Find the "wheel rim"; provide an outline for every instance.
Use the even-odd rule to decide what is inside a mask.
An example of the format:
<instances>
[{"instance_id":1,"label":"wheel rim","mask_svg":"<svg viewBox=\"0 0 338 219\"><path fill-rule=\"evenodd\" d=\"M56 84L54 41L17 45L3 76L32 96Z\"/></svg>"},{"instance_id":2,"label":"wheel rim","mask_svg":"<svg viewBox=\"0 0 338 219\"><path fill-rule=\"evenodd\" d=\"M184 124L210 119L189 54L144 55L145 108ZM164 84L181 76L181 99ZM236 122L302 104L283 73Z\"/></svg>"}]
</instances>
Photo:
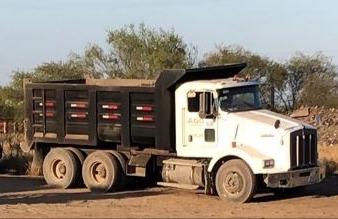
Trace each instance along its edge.
<instances>
[{"instance_id":1,"label":"wheel rim","mask_svg":"<svg viewBox=\"0 0 338 219\"><path fill-rule=\"evenodd\" d=\"M60 159L57 159L53 161L51 167L52 167L52 171L50 171L54 174L53 175L56 179L60 180L64 179L67 173L67 170L66 165L64 161Z\"/></svg>"},{"instance_id":2,"label":"wheel rim","mask_svg":"<svg viewBox=\"0 0 338 219\"><path fill-rule=\"evenodd\" d=\"M90 174L94 181L98 184L100 184L104 182L107 178L107 169L105 165L103 163L99 162L94 162L90 167Z\"/></svg>"},{"instance_id":3,"label":"wheel rim","mask_svg":"<svg viewBox=\"0 0 338 219\"><path fill-rule=\"evenodd\" d=\"M237 172L235 171L231 171L233 172L228 172L225 177L225 179L223 182L223 187L226 192L231 195L236 195L240 193L243 189L243 179L241 175Z\"/></svg>"}]
</instances>

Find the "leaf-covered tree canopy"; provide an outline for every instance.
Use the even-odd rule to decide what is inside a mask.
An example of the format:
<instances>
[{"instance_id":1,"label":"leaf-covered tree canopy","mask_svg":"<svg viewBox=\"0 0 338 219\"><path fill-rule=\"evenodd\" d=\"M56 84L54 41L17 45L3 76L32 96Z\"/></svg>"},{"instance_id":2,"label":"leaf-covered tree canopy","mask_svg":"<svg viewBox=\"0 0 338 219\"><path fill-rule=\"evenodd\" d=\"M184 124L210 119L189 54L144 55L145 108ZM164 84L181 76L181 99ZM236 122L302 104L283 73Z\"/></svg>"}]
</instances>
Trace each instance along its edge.
<instances>
[{"instance_id":1,"label":"leaf-covered tree canopy","mask_svg":"<svg viewBox=\"0 0 338 219\"><path fill-rule=\"evenodd\" d=\"M272 104L274 100L271 100L271 90L277 89L283 86L283 82L287 75L285 68L280 64L269 59L258 55L251 52L241 47L237 46L217 46L215 51L212 52L205 55L203 60L201 63L208 66L225 64L230 63L247 62L247 67L240 73L244 76L248 76L252 79L258 80L262 82L262 87L263 101L268 104Z\"/></svg>"},{"instance_id":2,"label":"leaf-covered tree canopy","mask_svg":"<svg viewBox=\"0 0 338 219\"><path fill-rule=\"evenodd\" d=\"M82 60L83 65L91 72L106 78L138 78L151 79L155 78L160 71L167 68L187 68L194 65L196 58L196 48L186 44L181 37L172 30L168 31L161 29L157 30L148 27L141 23L138 27L131 25L118 29L109 31L107 39L108 47L107 52L96 45L92 45L87 48L83 57L78 57L78 60Z\"/></svg>"},{"instance_id":3,"label":"leaf-covered tree canopy","mask_svg":"<svg viewBox=\"0 0 338 219\"><path fill-rule=\"evenodd\" d=\"M16 114L20 118L22 118L23 93L22 86L24 78L29 78L33 81L44 81L89 78L140 78L151 79L155 78L160 71L167 68L187 68L192 66L195 62L197 53L196 48L185 43L182 37L175 33L174 30L167 31L162 29L154 29L141 24L139 26L129 25L122 28L109 31L107 38L107 48L105 49L93 44L88 46L85 50L84 54L71 54L68 60L64 61L44 63L39 65L31 72L22 72L18 71L13 73L11 83L7 86L0 88L0 112L2 117L14 118Z\"/></svg>"},{"instance_id":4,"label":"leaf-covered tree canopy","mask_svg":"<svg viewBox=\"0 0 338 219\"><path fill-rule=\"evenodd\" d=\"M302 53L298 53L287 61L286 68L288 72L288 76L285 85L285 94L288 98L290 102L290 108L294 108L300 105L320 105L333 106L337 101L337 91L338 87L337 80L337 66L335 66L329 58L321 53L317 53L312 55L305 55Z\"/></svg>"},{"instance_id":5,"label":"leaf-covered tree canopy","mask_svg":"<svg viewBox=\"0 0 338 219\"><path fill-rule=\"evenodd\" d=\"M101 47L95 44L90 44L85 50L83 54L72 54L64 61L55 61L40 64L30 72L19 71L13 72L10 83L6 86L0 87L0 117L21 120L23 116L23 78L29 78L35 81L43 81L88 78L135 78L154 79L162 69L167 69L193 67L197 59L197 48L189 45L173 30L154 29L141 24L139 26L129 25L121 28L108 31L106 47ZM238 46L217 46L214 51L205 54L199 65L207 66L242 62L247 62L248 66L240 73L244 76L249 76L262 82L262 90L264 102L282 110L291 110L301 105L311 105L338 106L337 66L333 64L331 59L320 53L309 55L299 53L282 63L264 57Z\"/></svg>"},{"instance_id":6,"label":"leaf-covered tree canopy","mask_svg":"<svg viewBox=\"0 0 338 219\"><path fill-rule=\"evenodd\" d=\"M302 53L298 53L293 56L285 63L279 63L253 53L240 47L230 46L218 46L215 51L205 55L202 61L203 65L215 65L239 62L245 62L249 65L243 70L241 74L248 75L252 78L259 79L262 83L262 89L263 99L265 103L272 105L283 110L291 110L301 105L309 105L338 106L337 66L334 65L330 59L321 53L317 53L312 55L306 55Z\"/></svg>"}]
</instances>

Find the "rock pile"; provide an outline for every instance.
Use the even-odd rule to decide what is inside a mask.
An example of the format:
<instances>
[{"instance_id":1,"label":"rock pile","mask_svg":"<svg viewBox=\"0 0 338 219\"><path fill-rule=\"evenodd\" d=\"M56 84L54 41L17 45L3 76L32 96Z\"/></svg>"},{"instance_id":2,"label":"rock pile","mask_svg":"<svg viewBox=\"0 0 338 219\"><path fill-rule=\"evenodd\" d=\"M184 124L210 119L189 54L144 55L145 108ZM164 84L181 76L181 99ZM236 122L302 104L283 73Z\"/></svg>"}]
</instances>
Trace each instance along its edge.
<instances>
[{"instance_id":1,"label":"rock pile","mask_svg":"<svg viewBox=\"0 0 338 219\"><path fill-rule=\"evenodd\" d=\"M316 127L317 127L319 139L319 144L327 146L338 146L338 108L312 107L301 107L301 108L293 112L290 116L299 120L303 121Z\"/></svg>"}]
</instances>

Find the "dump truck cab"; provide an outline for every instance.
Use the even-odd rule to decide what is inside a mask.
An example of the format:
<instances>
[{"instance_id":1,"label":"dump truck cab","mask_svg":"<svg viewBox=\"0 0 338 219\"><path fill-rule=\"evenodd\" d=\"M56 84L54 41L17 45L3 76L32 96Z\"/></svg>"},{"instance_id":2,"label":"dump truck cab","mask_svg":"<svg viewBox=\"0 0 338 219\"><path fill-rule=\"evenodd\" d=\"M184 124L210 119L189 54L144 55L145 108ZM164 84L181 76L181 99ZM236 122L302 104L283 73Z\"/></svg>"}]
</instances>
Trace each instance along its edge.
<instances>
[{"instance_id":1,"label":"dump truck cab","mask_svg":"<svg viewBox=\"0 0 338 219\"><path fill-rule=\"evenodd\" d=\"M317 136L315 127L294 119L262 108L261 96L258 82L232 78L220 80L203 80L183 83L175 92L176 104L176 147L178 156L187 157L206 157L211 159L207 171L212 172L215 165L228 157L236 157L246 162L254 174L262 174L267 179L266 183L272 187L291 187L302 186L312 182L319 182L323 176L323 171L317 167ZM306 179L296 180L290 178L288 173L298 169ZM273 177L269 176L274 173Z\"/></svg>"},{"instance_id":2,"label":"dump truck cab","mask_svg":"<svg viewBox=\"0 0 338 219\"><path fill-rule=\"evenodd\" d=\"M233 135L236 128L233 130L234 123L228 119L229 113L261 109L260 96L257 82L245 82L237 81L232 78L221 80L208 80L188 82L180 86L175 92L176 106L176 147L178 155L183 156L190 156L199 157L203 156L212 157L219 153L219 149L225 145L230 145L235 140Z\"/></svg>"}]
</instances>

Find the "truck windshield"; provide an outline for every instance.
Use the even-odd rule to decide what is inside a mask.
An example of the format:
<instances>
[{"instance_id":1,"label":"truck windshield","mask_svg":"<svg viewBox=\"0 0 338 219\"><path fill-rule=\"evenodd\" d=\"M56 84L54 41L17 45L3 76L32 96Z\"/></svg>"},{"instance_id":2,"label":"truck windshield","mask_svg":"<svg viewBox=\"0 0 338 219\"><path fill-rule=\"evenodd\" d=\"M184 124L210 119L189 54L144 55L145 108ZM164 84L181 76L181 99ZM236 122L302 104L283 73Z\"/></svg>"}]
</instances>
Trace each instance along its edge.
<instances>
[{"instance_id":1,"label":"truck windshield","mask_svg":"<svg viewBox=\"0 0 338 219\"><path fill-rule=\"evenodd\" d=\"M262 108L262 107L260 99L260 95L258 86L254 85L256 86L237 87L231 88L225 88L218 90L219 98L219 103L221 110L226 111L234 112L239 111L253 110Z\"/></svg>"}]
</instances>

